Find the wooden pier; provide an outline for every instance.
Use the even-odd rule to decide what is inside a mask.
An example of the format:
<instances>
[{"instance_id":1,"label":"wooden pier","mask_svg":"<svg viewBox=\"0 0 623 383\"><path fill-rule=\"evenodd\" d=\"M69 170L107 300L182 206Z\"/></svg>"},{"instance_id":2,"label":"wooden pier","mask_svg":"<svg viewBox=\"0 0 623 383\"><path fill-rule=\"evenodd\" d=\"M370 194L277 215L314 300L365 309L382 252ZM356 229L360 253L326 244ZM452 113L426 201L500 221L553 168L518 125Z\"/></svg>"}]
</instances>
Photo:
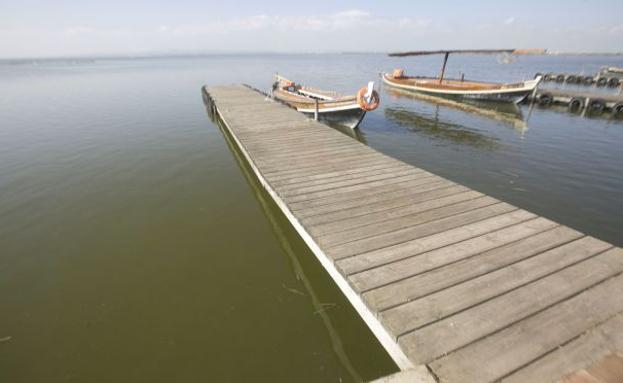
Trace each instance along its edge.
<instances>
[{"instance_id":1,"label":"wooden pier","mask_svg":"<svg viewBox=\"0 0 623 383\"><path fill-rule=\"evenodd\" d=\"M445 382L532 382L555 381L571 374L598 377L608 372L614 380L623 376L617 353L623 350L623 250L612 245L383 154L258 93L244 86L221 86L202 89L208 112L222 122L224 132L234 141L258 179L403 372L382 381Z\"/></svg>"}]
</instances>

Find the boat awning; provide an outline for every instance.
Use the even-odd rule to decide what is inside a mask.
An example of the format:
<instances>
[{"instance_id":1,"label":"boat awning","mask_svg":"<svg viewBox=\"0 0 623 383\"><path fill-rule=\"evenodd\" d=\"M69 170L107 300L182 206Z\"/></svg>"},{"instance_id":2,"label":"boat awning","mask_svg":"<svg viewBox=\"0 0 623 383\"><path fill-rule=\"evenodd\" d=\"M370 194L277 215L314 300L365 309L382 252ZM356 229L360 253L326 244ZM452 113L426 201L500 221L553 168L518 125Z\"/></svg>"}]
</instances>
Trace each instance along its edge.
<instances>
[{"instance_id":1,"label":"boat awning","mask_svg":"<svg viewBox=\"0 0 623 383\"><path fill-rule=\"evenodd\" d=\"M463 50L442 50L420 51L413 51L403 52L389 53L388 55L392 57L419 56L423 55L452 54L456 53L461 54L492 54L507 53L511 54L516 53L521 53L514 49L465 49Z\"/></svg>"}]
</instances>

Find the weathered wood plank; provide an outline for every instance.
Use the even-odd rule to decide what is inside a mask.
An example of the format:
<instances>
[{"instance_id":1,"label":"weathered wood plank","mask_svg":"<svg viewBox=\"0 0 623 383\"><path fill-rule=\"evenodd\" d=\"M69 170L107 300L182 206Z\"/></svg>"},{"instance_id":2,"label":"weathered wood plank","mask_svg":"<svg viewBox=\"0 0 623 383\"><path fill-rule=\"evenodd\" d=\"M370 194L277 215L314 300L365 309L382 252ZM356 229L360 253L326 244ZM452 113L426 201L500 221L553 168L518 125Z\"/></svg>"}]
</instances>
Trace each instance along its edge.
<instances>
[{"instance_id":1,"label":"weathered wood plank","mask_svg":"<svg viewBox=\"0 0 623 383\"><path fill-rule=\"evenodd\" d=\"M336 154L336 155L330 158L325 158L314 161L264 161L260 159L255 159L254 162L259 166L262 171L270 172L278 169L281 171L291 169L296 169L297 173L302 174L306 170L319 168L331 165L335 166L336 169L342 168L341 162L359 159L383 159L380 155L373 153L364 154L360 153Z\"/></svg>"},{"instance_id":2,"label":"weathered wood plank","mask_svg":"<svg viewBox=\"0 0 623 383\"><path fill-rule=\"evenodd\" d=\"M291 145L281 145L270 143L255 144L246 147L246 150L252 155L254 159L269 159L275 162L282 160L294 159L301 160L307 158L317 157L322 154L327 155L331 155L349 152L355 153L360 152L366 147L360 147L347 144L334 143L328 144L309 142L304 145L299 144L298 147Z\"/></svg>"},{"instance_id":3,"label":"weathered wood plank","mask_svg":"<svg viewBox=\"0 0 623 383\"><path fill-rule=\"evenodd\" d=\"M303 219L303 222L313 225L309 229L312 234L319 236L329 244L334 241L334 237L340 233L345 233L349 238L354 239L361 234L365 226L379 226L378 223L383 222L382 228L386 227L384 222L397 218L430 211L476 199L484 196L480 193L468 190L460 186L449 186L451 187L440 188L409 195L408 198L401 198L385 200L373 205L366 205L358 210L349 209L318 215L313 215ZM370 236L369 233L363 236Z\"/></svg>"},{"instance_id":4,"label":"weathered wood plank","mask_svg":"<svg viewBox=\"0 0 623 383\"><path fill-rule=\"evenodd\" d=\"M607 279L623 272L623 256L611 252L598 255L576 264L480 304L468 310L458 313L400 337L399 341L414 360L423 363L427 363L529 316L565 300Z\"/></svg>"},{"instance_id":5,"label":"weathered wood plank","mask_svg":"<svg viewBox=\"0 0 623 383\"><path fill-rule=\"evenodd\" d=\"M346 160L363 156L374 156L382 159L381 155L370 153L363 148L354 148L352 149L335 152L330 156L321 153L319 154L309 154L294 158L283 159L277 158L259 156L255 157L255 162L261 165L268 166L277 166L285 168L290 167L314 167L320 164L335 163L339 163Z\"/></svg>"},{"instance_id":6,"label":"weathered wood plank","mask_svg":"<svg viewBox=\"0 0 623 383\"><path fill-rule=\"evenodd\" d=\"M455 243L512 225L535 218L535 215L522 210L516 210L480 221L433 234L431 235L355 256L339 260L337 263L338 268L344 273L348 275L352 274L393 262Z\"/></svg>"},{"instance_id":7,"label":"weathered wood plank","mask_svg":"<svg viewBox=\"0 0 623 383\"><path fill-rule=\"evenodd\" d=\"M509 243L443 266L437 267L441 262L432 267L420 267L415 263L414 270L408 270L413 276L365 292L363 296L367 303L377 311L382 311L390 308L425 296L466 281L486 274L582 237L581 233L566 227L559 226L542 233L530 236L511 242L513 238L506 239ZM422 254L420 258L429 255L435 256L436 252L444 252L446 248ZM514 226L499 231L516 230ZM467 241L480 241L481 237L476 238ZM514 238L522 238L520 234ZM453 246L461 246L461 242ZM528 220L527 225L533 222Z\"/></svg>"},{"instance_id":8,"label":"weathered wood plank","mask_svg":"<svg viewBox=\"0 0 623 383\"><path fill-rule=\"evenodd\" d=\"M430 363L432 369L442 382L490 382L503 377L555 350L562 345L623 311L623 276L619 276L610 279L542 312L536 314L492 335Z\"/></svg>"},{"instance_id":9,"label":"weathered wood plank","mask_svg":"<svg viewBox=\"0 0 623 383\"><path fill-rule=\"evenodd\" d=\"M375 224L371 225L360 226L355 229L343 231L335 231L328 235L322 236L318 238L318 242L328 247L342 245L362 239L369 238L431 222L465 213L499 203L499 201L491 197L485 196L478 196L474 198L472 195L461 194L462 200L445 205L438 206L444 203L444 199L439 199L420 204L412 205L407 208L402 209L393 209L395 217L391 217L385 220L369 220L367 215L356 217L360 220L355 223L363 224L366 219L368 223L370 222L383 222L382 225ZM422 210L416 213L409 214L408 211L412 211L414 207L420 207ZM408 212L403 215L397 212L397 210ZM314 233L313 227L309 230ZM451 199L456 201L458 197ZM340 223L340 221L334 222L332 223Z\"/></svg>"},{"instance_id":10,"label":"weathered wood plank","mask_svg":"<svg viewBox=\"0 0 623 383\"><path fill-rule=\"evenodd\" d=\"M304 146L294 147L286 147L278 145L275 147L267 148L263 145L247 146L247 151L255 157L253 158L269 158L275 161L282 160L288 160L292 159L301 160L307 158L317 157L320 155L333 155L334 153L361 152L362 148L349 145L340 144L336 143L319 145L315 143L308 143Z\"/></svg>"},{"instance_id":11,"label":"weathered wood plank","mask_svg":"<svg viewBox=\"0 0 623 383\"><path fill-rule=\"evenodd\" d=\"M290 141L280 140L265 141L245 143L247 150L254 155L261 154L268 154L280 157L291 157L297 150L303 153L313 150L339 150L339 148L365 148L365 145L336 139L333 137L324 137L291 135L297 138ZM301 140L305 140L305 145L301 145Z\"/></svg>"},{"instance_id":12,"label":"weathered wood plank","mask_svg":"<svg viewBox=\"0 0 623 383\"><path fill-rule=\"evenodd\" d=\"M341 142L347 136L341 137L337 137L333 135L327 135L322 132L315 129L311 121L299 121L295 123L270 123L256 124L254 130L245 130L237 134L239 138L244 140L244 145L279 143L284 144L294 143L298 137L298 139L304 138L318 140L323 140L334 139Z\"/></svg>"},{"instance_id":13,"label":"weathered wood plank","mask_svg":"<svg viewBox=\"0 0 623 383\"><path fill-rule=\"evenodd\" d=\"M591 237L585 237L540 254L536 256L444 290L390 309L380 314L390 330L399 335L410 330L416 329L449 316L491 298L543 277L608 249L611 245Z\"/></svg>"},{"instance_id":14,"label":"weathered wood plank","mask_svg":"<svg viewBox=\"0 0 623 383\"><path fill-rule=\"evenodd\" d=\"M291 211L296 211L298 216L303 217L310 217L316 215L324 214L354 207L367 205L370 209L364 212L372 212L374 207L385 204L387 200L406 198L416 194L457 185L449 181L441 179L438 177L431 175L412 180L370 188L364 191L359 191L356 200L350 194L344 195L334 195L315 200L295 202L290 203ZM381 206L379 210L385 210L387 206Z\"/></svg>"},{"instance_id":15,"label":"weathered wood plank","mask_svg":"<svg viewBox=\"0 0 623 383\"><path fill-rule=\"evenodd\" d=\"M422 173L413 173L415 174L410 174L398 176L391 179L377 181L373 181L362 184L360 184L332 189L295 195L291 197L284 197L290 202L299 202L308 200L319 199L326 197L332 197L338 194L344 194L348 195L377 187L386 187L390 185L397 184L406 181L413 181L427 177L427 175Z\"/></svg>"},{"instance_id":16,"label":"weathered wood plank","mask_svg":"<svg viewBox=\"0 0 623 383\"><path fill-rule=\"evenodd\" d=\"M377 157L371 157L367 158L361 158L361 160L355 163L351 163L347 165L341 164L330 164L321 166L317 166L310 169L302 170L296 168L290 169L282 169L276 168L273 170L265 169L267 173L263 173L267 180L287 180L292 178L296 178L308 175L319 175L357 169L361 169L373 165L380 165L387 166L388 162L381 158Z\"/></svg>"},{"instance_id":17,"label":"weathered wood plank","mask_svg":"<svg viewBox=\"0 0 623 383\"><path fill-rule=\"evenodd\" d=\"M424 237L443 232L459 227L464 227L472 223L477 222L506 213L518 209L511 205L504 203L495 203L495 204L466 212L401 229L397 229L390 232L377 235L345 243L327 247L327 253L335 259L339 259L365 253L369 253L375 250L387 248Z\"/></svg>"},{"instance_id":18,"label":"weathered wood plank","mask_svg":"<svg viewBox=\"0 0 623 383\"><path fill-rule=\"evenodd\" d=\"M351 275L349 279L358 291L366 291L408 278L464 259L542 232L553 228L558 225L552 221L540 217L533 220L522 222L512 226L503 228L489 233L424 253L360 273ZM406 301L410 298L397 295L393 299Z\"/></svg>"},{"instance_id":19,"label":"weathered wood plank","mask_svg":"<svg viewBox=\"0 0 623 383\"><path fill-rule=\"evenodd\" d=\"M407 168L399 168L391 172L369 175L362 175L358 177L349 179L342 179L331 182L309 185L296 185L289 187L285 187L281 188L281 195L288 197L317 192L330 189L336 189L348 186L363 184L367 184L374 182L392 179L406 176L419 175L425 175L424 171L419 169Z\"/></svg>"},{"instance_id":20,"label":"weathered wood plank","mask_svg":"<svg viewBox=\"0 0 623 383\"><path fill-rule=\"evenodd\" d=\"M405 164L396 164L383 162L377 165L374 165L334 172L326 172L314 175L307 175L291 178L279 180L270 180L272 186L282 188L286 188L295 185L309 185L320 184L333 181L334 180L343 180L356 178L360 175L367 175L382 174L409 166Z\"/></svg>"}]
</instances>

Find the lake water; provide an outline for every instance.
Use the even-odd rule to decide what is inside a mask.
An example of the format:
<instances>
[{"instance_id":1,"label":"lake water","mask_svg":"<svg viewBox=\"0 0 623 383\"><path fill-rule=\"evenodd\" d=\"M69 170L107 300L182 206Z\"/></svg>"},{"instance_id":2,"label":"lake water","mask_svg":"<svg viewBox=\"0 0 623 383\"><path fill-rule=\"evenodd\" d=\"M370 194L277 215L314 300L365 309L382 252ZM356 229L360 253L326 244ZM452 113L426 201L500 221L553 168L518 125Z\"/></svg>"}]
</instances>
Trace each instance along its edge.
<instances>
[{"instance_id":1,"label":"lake water","mask_svg":"<svg viewBox=\"0 0 623 383\"><path fill-rule=\"evenodd\" d=\"M88 382L321 381L345 382L371 379L397 370L393 363L279 211L259 187L205 112L200 91L202 84L246 83L268 90L274 71L315 86L353 92L383 71L403 66L413 73L434 75L440 64L440 57L392 59L381 54L349 55L230 55L182 58L0 61L0 368L0 382ZM382 106L365 117L356 138L387 154L618 245L623 245L623 121L606 116L581 116L558 108L544 109L525 105L516 110L495 110L430 101L381 88ZM603 65L623 66L623 58L614 56L522 57L512 64L500 65L493 56L452 56L448 65L451 77L463 71L467 78L508 81L532 78L535 72L561 71L593 73Z\"/></svg>"}]
</instances>

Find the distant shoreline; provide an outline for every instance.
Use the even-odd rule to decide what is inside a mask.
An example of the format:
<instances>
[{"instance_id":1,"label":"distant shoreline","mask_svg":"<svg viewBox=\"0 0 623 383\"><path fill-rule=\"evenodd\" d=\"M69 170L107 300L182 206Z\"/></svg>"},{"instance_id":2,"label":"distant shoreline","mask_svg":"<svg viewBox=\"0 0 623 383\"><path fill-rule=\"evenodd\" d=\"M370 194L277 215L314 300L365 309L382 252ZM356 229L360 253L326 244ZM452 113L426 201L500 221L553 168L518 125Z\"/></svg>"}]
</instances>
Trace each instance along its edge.
<instances>
[{"instance_id":1,"label":"distant shoreline","mask_svg":"<svg viewBox=\"0 0 623 383\"><path fill-rule=\"evenodd\" d=\"M215 52L193 53L163 53L145 54L127 55L121 54L99 55L69 56L29 57L12 57L0 58L0 63L13 63L26 62L49 61L72 61L81 62L99 60L132 59L182 58L197 58L215 56L243 56L266 55L288 55L286 56L296 55L385 55L390 52L369 51L371 52L355 51L329 52L268 52ZM578 52L556 51L548 51L544 52L527 52L520 54L523 56L623 56L623 52Z\"/></svg>"}]
</instances>

